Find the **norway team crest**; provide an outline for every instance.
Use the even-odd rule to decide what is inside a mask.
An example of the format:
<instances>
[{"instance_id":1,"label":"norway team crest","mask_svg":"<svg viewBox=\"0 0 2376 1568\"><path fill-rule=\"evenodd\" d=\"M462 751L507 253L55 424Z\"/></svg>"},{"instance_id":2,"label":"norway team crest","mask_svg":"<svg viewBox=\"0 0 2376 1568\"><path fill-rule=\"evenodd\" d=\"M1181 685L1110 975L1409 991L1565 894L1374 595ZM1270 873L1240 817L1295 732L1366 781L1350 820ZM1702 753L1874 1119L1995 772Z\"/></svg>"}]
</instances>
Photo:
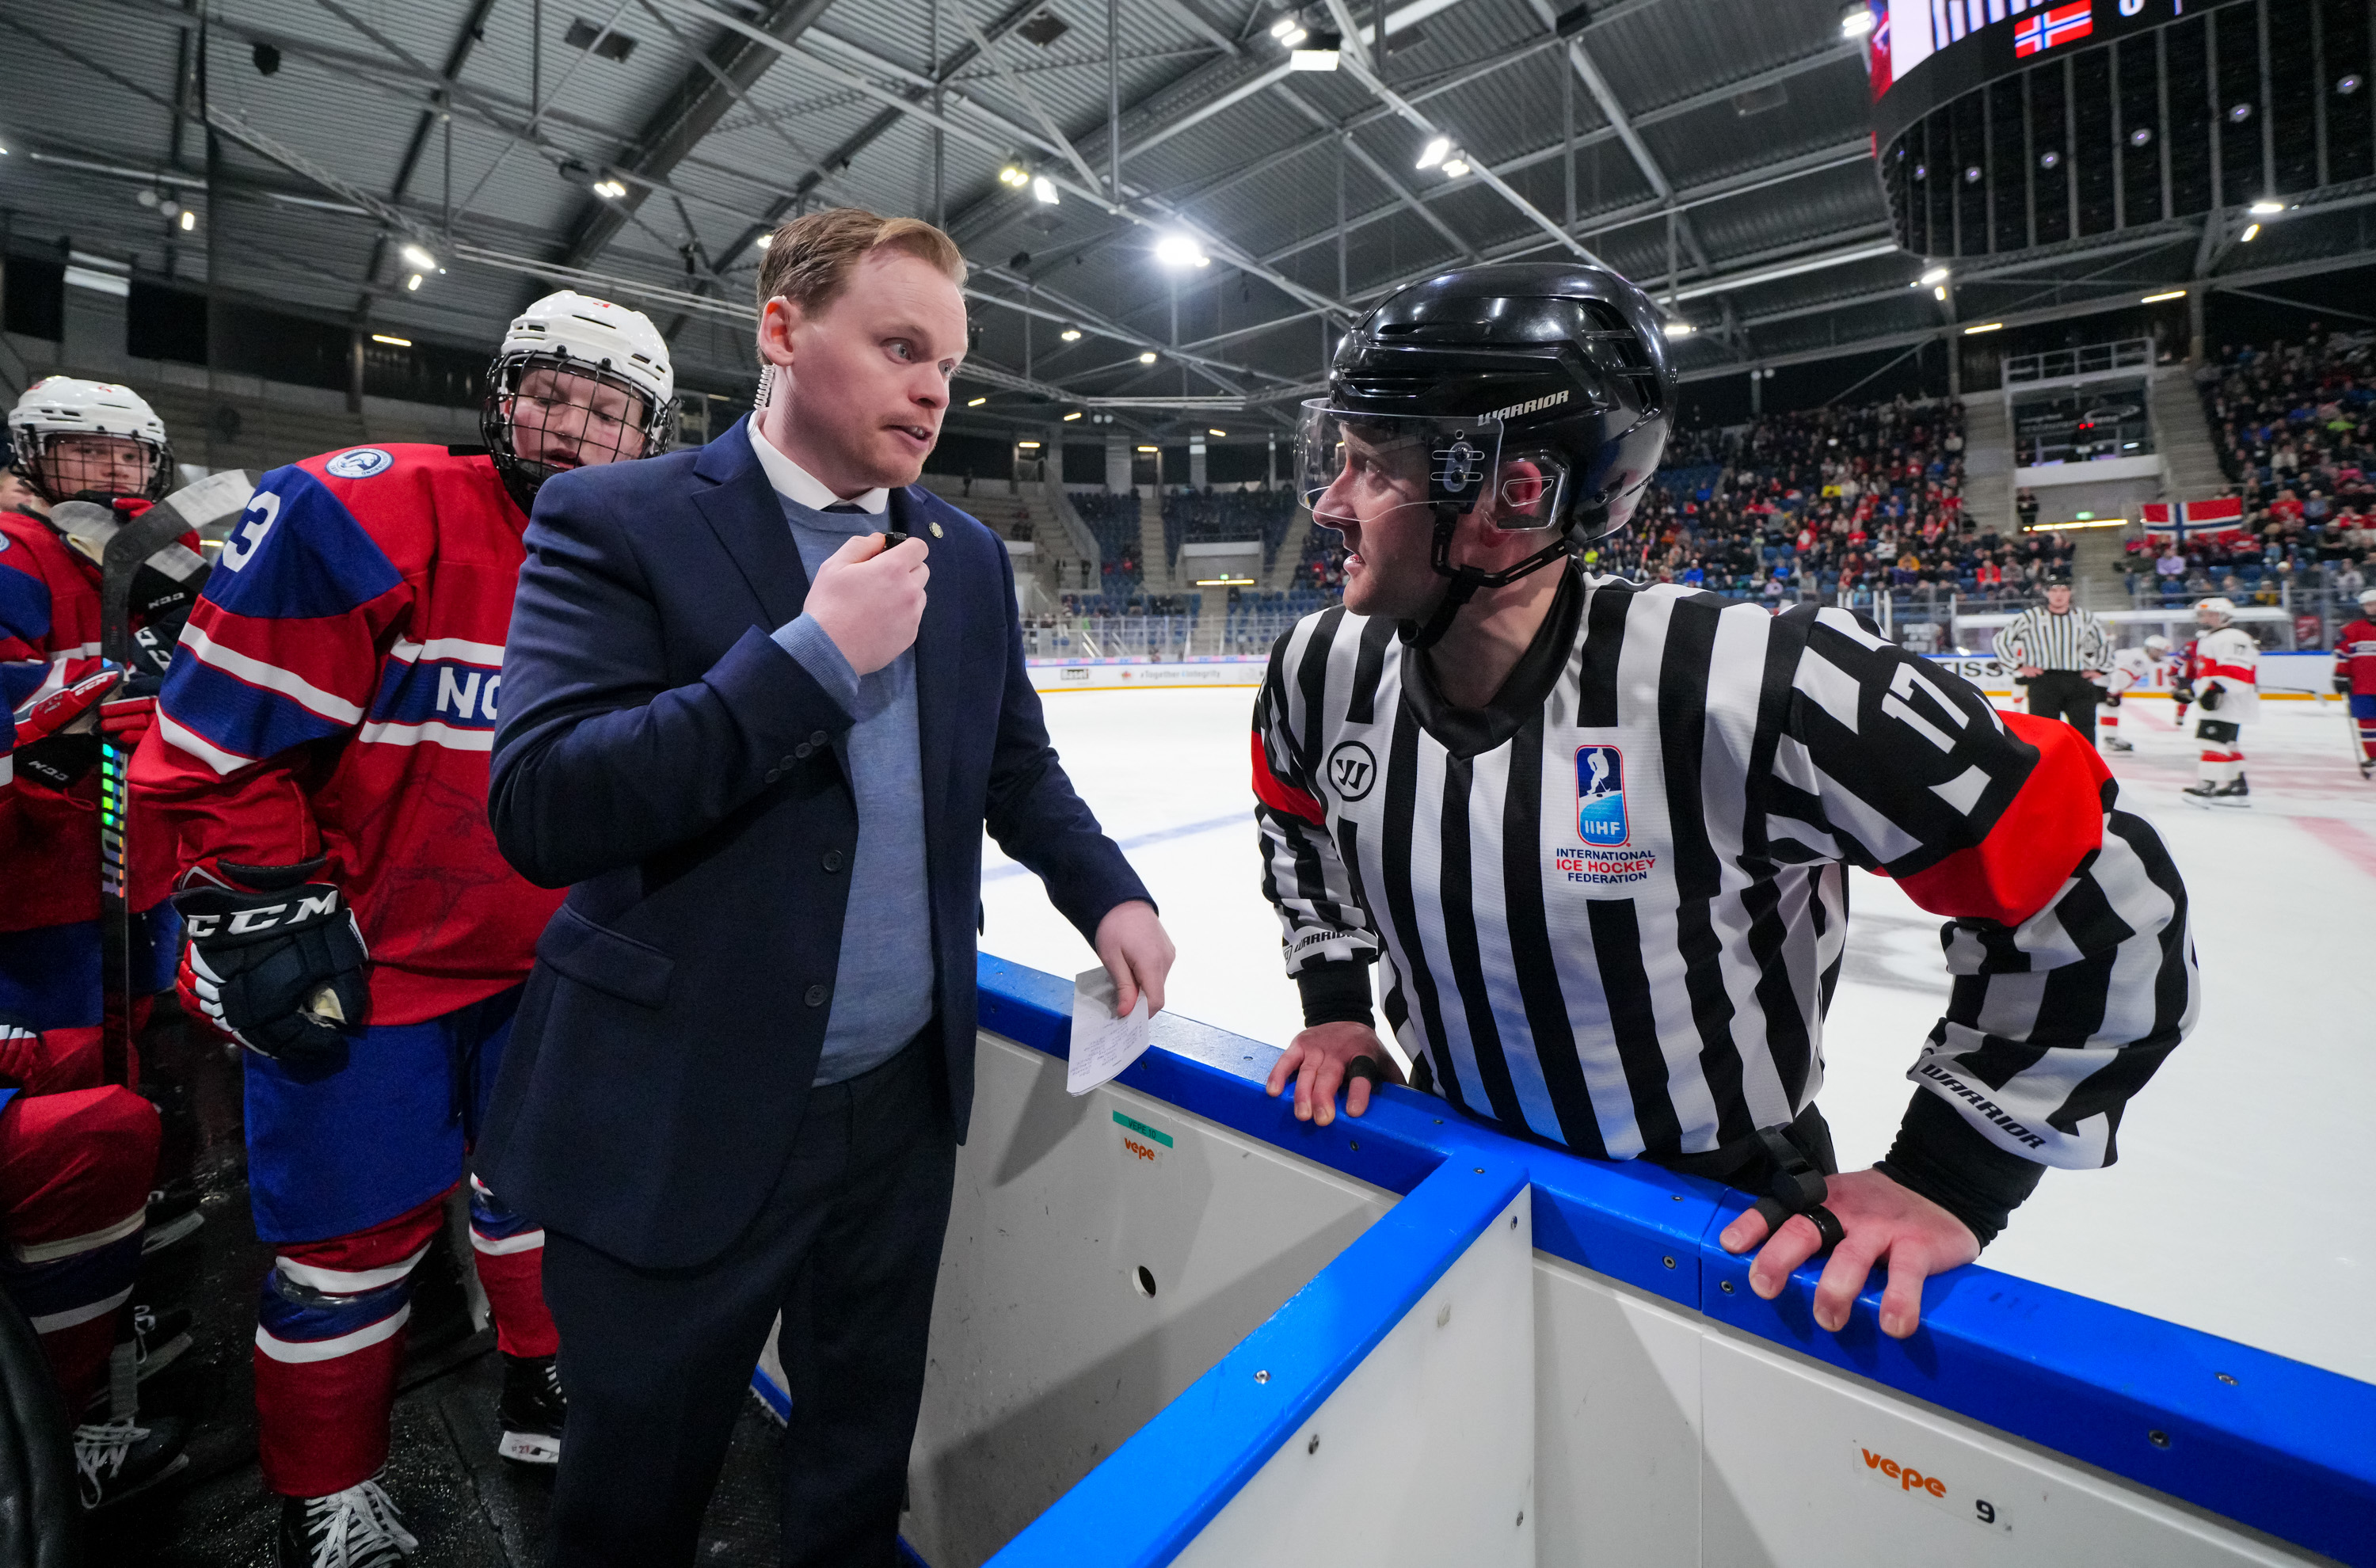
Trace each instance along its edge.
<instances>
[{"instance_id":1,"label":"norway team crest","mask_svg":"<svg viewBox=\"0 0 2376 1568\"><path fill-rule=\"evenodd\" d=\"M1624 846L1631 837L1624 790L1622 752L1617 745L1588 744L1578 747L1575 758L1577 799L1577 832L1583 844L1598 849Z\"/></svg>"}]
</instances>

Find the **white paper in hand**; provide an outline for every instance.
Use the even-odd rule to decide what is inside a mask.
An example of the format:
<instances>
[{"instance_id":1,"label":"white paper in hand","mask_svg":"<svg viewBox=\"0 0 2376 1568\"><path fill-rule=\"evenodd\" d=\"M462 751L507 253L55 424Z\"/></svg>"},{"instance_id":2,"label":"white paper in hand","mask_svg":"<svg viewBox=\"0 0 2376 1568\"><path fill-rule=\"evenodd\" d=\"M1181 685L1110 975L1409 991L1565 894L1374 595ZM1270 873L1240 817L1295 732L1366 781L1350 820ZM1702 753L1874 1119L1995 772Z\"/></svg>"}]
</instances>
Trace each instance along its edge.
<instances>
[{"instance_id":1,"label":"white paper in hand","mask_svg":"<svg viewBox=\"0 0 2376 1568\"><path fill-rule=\"evenodd\" d=\"M1067 1087L1071 1095L1082 1095L1113 1079L1147 1050L1151 1036L1146 992L1142 988L1127 1016L1115 1016L1116 992L1112 980L1101 966L1075 976Z\"/></svg>"}]
</instances>

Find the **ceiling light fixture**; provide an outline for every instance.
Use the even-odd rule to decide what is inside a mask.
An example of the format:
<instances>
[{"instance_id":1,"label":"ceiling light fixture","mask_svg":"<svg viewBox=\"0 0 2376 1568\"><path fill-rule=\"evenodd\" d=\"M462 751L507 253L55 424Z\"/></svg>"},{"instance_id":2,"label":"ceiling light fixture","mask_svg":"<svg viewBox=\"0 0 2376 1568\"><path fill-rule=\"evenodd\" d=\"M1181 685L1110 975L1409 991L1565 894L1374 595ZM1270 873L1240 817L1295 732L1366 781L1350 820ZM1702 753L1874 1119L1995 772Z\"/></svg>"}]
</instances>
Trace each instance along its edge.
<instances>
[{"instance_id":1,"label":"ceiling light fixture","mask_svg":"<svg viewBox=\"0 0 2376 1568\"><path fill-rule=\"evenodd\" d=\"M1280 35L1280 41L1291 50L1307 40L1310 35L1307 30L1300 26L1291 26L1288 31Z\"/></svg>"},{"instance_id":2,"label":"ceiling light fixture","mask_svg":"<svg viewBox=\"0 0 2376 1568\"><path fill-rule=\"evenodd\" d=\"M618 200L626 194L628 188L624 182L612 177L607 177L592 184L591 190L605 200Z\"/></svg>"},{"instance_id":3,"label":"ceiling light fixture","mask_svg":"<svg viewBox=\"0 0 2376 1568\"><path fill-rule=\"evenodd\" d=\"M1002 184L1019 189L1028 184L1031 177L1028 171L1017 164L1010 162L1000 169L998 176Z\"/></svg>"},{"instance_id":4,"label":"ceiling light fixture","mask_svg":"<svg viewBox=\"0 0 2376 1568\"><path fill-rule=\"evenodd\" d=\"M772 240L772 233L762 233L754 239L754 248L765 251L770 248Z\"/></svg>"},{"instance_id":5,"label":"ceiling light fixture","mask_svg":"<svg viewBox=\"0 0 2376 1568\"><path fill-rule=\"evenodd\" d=\"M1076 327L1066 327L1060 334L1061 340L1068 343L1079 340L1084 334Z\"/></svg>"},{"instance_id":6,"label":"ceiling light fixture","mask_svg":"<svg viewBox=\"0 0 2376 1568\"><path fill-rule=\"evenodd\" d=\"M1693 325L1686 321L1668 321L1663 327L1664 335L1670 339L1677 339L1690 336L1696 330Z\"/></svg>"},{"instance_id":7,"label":"ceiling light fixture","mask_svg":"<svg viewBox=\"0 0 2376 1568\"><path fill-rule=\"evenodd\" d=\"M1156 454L1159 450L1157 446L1150 445L1141 445L1136 447L1136 452L1144 454Z\"/></svg>"},{"instance_id":8,"label":"ceiling light fixture","mask_svg":"<svg viewBox=\"0 0 2376 1568\"><path fill-rule=\"evenodd\" d=\"M1063 422L1070 422L1078 421L1083 418L1083 414L1077 410L1062 415Z\"/></svg>"},{"instance_id":9,"label":"ceiling light fixture","mask_svg":"<svg viewBox=\"0 0 2376 1568\"><path fill-rule=\"evenodd\" d=\"M1445 160L1442 166L1442 171L1446 177L1455 179L1467 175L1470 171L1470 165L1463 157L1454 157Z\"/></svg>"},{"instance_id":10,"label":"ceiling light fixture","mask_svg":"<svg viewBox=\"0 0 2376 1568\"><path fill-rule=\"evenodd\" d=\"M1153 253L1158 263L1171 267L1204 267L1210 263L1195 238L1181 233L1168 233L1158 238Z\"/></svg>"},{"instance_id":11,"label":"ceiling light fixture","mask_svg":"<svg viewBox=\"0 0 2376 1568\"><path fill-rule=\"evenodd\" d=\"M1226 437L1226 431L1217 428L1208 428L1208 434L1217 437Z\"/></svg>"},{"instance_id":12,"label":"ceiling light fixture","mask_svg":"<svg viewBox=\"0 0 2376 1568\"><path fill-rule=\"evenodd\" d=\"M1293 41L1289 57L1289 70L1334 72L1339 68L1343 35L1334 31L1311 34Z\"/></svg>"},{"instance_id":13,"label":"ceiling light fixture","mask_svg":"<svg viewBox=\"0 0 2376 1568\"><path fill-rule=\"evenodd\" d=\"M2239 243L2251 243L2257 237L2261 231L2262 225L2258 222L2254 222L2247 227L2239 236Z\"/></svg>"},{"instance_id":14,"label":"ceiling light fixture","mask_svg":"<svg viewBox=\"0 0 2376 1568\"><path fill-rule=\"evenodd\" d=\"M1298 25L1293 16L1285 16L1277 20L1268 30L1269 36L1276 40L1282 40L1291 31L1296 30Z\"/></svg>"},{"instance_id":15,"label":"ceiling light fixture","mask_svg":"<svg viewBox=\"0 0 2376 1568\"><path fill-rule=\"evenodd\" d=\"M1450 138L1438 135L1426 143L1415 166L1418 170L1425 170L1443 162L1451 151L1452 144Z\"/></svg>"},{"instance_id":16,"label":"ceiling light fixture","mask_svg":"<svg viewBox=\"0 0 2376 1568\"><path fill-rule=\"evenodd\" d=\"M2184 288L2152 294L2143 297L2140 303L2148 304L2187 298L2188 291Z\"/></svg>"},{"instance_id":17,"label":"ceiling light fixture","mask_svg":"<svg viewBox=\"0 0 2376 1568\"><path fill-rule=\"evenodd\" d=\"M1965 328L1965 335L1975 335L2001 330L2004 325L2002 321L1973 325Z\"/></svg>"},{"instance_id":18,"label":"ceiling light fixture","mask_svg":"<svg viewBox=\"0 0 2376 1568\"><path fill-rule=\"evenodd\" d=\"M1859 4L1850 7L1842 13L1839 22L1839 33L1844 40L1854 41L1867 37L1875 30L1875 18L1869 6Z\"/></svg>"},{"instance_id":19,"label":"ceiling light fixture","mask_svg":"<svg viewBox=\"0 0 2376 1568\"><path fill-rule=\"evenodd\" d=\"M401 337L382 333L373 333L370 339L376 343L394 347L410 348L413 346L412 340Z\"/></svg>"},{"instance_id":20,"label":"ceiling light fixture","mask_svg":"<svg viewBox=\"0 0 2376 1568\"><path fill-rule=\"evenodd\" d=\"M1138 355L1138 362L1143 365L1151 365L1157 362L1158 355L1152 350L1145 350Z\"/></svg>"},{"instance_id":21,"label":"ceiling light fixture","mask_svg":"<svg viewBox=\"0 0 2376 1568\"><path fill-rule=\"evenodd\" d=\"M1932 291L1935 300L1943 303L1947 298L1947 291L1943 284L1933 286Z\"/></svg>"},{"instance_id":22,"label":"ceiling light fixture","mask_svg":"<svg viewBox=\"0 0 2376 1568\"><path fill-rule=\"evenodd\" d=\"M179 228L185 232L194 232L196 220L195 212L185 207L181 211L178 221Z\"/></svg>"},{"instance_id":23,"label":"ceiling light fixture","mask_svg":"<svg viewBox=\"0 0 2376 1568\"><path fill-rule=\"evenodd\" d=\"M416 270L426 273L439 270L438 259L422 246L415 243L406 242L400 247L399 255Z\"/></svg>"},{"instance_id":24,"label":"ceiling light fixture","mask_svg":"<svg viewBox=\"0 0 2376 1568\"><path fill-rule=\"evenodd\" d=\"M1058 205L1061 199L1059 190L1047 176L1035 176L1031 182L1032 194L1040 204L1051 206Z\"/></svg>"},{"instance_id":25,"label":"ceiling light fixture","mask_svg":"<svg viewBox=\"0 0 2376 1568\"><path fill-rule=\"evenodd\" d=\"M2286 210L2286 206L2283 202L2271 198L2263 198L2249 204L2248 211L2252 215L2264 217L2277 215Z\"/></svg>"},{"instance_id":26,"label":"ceiling light fixture","mask_svg":"<svg viewBox=\"0 0 2376 1568\"><path fill-rule=\"evenodd\" d=\"M421 288L423 279L421 273L415 272L409 277L406 285L407 291L416 291Z\"/></svg>"},{"instance_id":27,"label":"ceiling light fixture","mask_svg":"<svg viewBox=\"0 0 2376 1568\"><path fill-rule=\"evenodd\" d=\"M1933 267L1922 273L1918 280L1918 286L1937 286L1946 281L1951 275L1949 268L1944 267Z\"/></svg>"},{"instance_id":28,"label":"ceiling light fixture","mask_svg":"<svg viewBox=\"0 0 2376 1568\"><path fill-rule=\"evenodd\" d=\"M980 407L988 401L986 395L971 398L967 404L968 408Z\"/></svg>"},{"instance_id":29,"label":"ceiling light fixture","mask_svg":"<svg viewBox=\"0 0 2376 1568\"><path fill-rule=\"evenodd\" d=\"M1018 449L1027 450L1036 450L1041 447L1041 442L1035 440L1023 440L1016 443Z\"/></svg>"}]
</instances>

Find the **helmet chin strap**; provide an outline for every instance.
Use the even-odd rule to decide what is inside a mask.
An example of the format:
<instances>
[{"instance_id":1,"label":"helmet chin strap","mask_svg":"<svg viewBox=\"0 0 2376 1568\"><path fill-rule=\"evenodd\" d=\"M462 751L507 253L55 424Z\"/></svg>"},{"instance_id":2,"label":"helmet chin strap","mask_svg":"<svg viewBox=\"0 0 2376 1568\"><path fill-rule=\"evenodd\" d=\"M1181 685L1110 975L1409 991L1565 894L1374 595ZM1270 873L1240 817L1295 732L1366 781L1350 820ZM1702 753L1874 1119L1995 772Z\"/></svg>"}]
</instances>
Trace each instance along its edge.
<instances>
[{"instance_id":1,"label":"helmet chin strap","mask_svg":"<svg viewBox=\"0 0 2376 1568\"><path fill-rule=\"evenodd\" d=\"M1509 567L1490 574L1467 564L1455 566L1450 562L1450 546L1461 514L1453 505L1433 506L1435 521L1430 561L1436 574L1450 580L1434 609L1423 622L1403 621L1397 624L1398 639L1412 648L1422 650L1434 647L1447 631L1462 607L1481 589L1498 588L1510 585L1570 554L1574 546L1567 529L1550 545Z\"/></svg>"}]
</instances>

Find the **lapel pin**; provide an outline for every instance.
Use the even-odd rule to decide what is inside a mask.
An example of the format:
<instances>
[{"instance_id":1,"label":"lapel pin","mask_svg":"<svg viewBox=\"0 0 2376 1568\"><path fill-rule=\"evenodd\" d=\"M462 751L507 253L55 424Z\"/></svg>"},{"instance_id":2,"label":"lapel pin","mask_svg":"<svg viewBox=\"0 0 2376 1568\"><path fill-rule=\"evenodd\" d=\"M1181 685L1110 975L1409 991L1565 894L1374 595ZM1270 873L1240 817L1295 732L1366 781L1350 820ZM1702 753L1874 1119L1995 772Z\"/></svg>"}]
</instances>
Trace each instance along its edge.
<instances>
[{"instance_id":1,"label":"lapel pin","mask_svg":"<svg viewBox=\"0 0 2376 1568\"><path fill-rule=\"evenodd\" d=\"M943 528L936 520L928 524L930 531L934 538L941 538L944 534Z\"/></svg>"}]
</instances>

